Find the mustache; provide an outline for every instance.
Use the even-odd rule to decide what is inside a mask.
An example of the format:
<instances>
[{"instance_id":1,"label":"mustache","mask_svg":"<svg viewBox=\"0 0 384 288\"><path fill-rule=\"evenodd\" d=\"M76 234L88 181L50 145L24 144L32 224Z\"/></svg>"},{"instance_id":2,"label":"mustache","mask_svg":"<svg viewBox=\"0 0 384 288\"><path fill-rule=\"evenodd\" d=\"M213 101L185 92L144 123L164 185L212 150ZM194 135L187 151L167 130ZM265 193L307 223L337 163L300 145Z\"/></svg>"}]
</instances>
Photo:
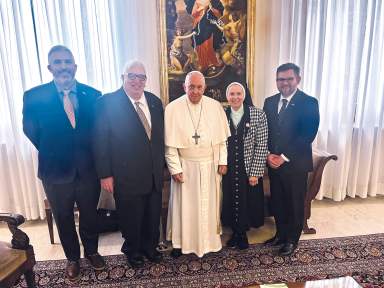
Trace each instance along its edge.
<instances>
[{"instance_id":1,"label":"mustache","mask_svg":"<svg viewBox=\"0 0 384 288\"><path fill-rule=\"evenodd\" d=\"M56 73L60 74L65 73L71 74L72 72L72 70L68 69L61 69L63 70L60 70Z\"/></svg>"}]
</instances>

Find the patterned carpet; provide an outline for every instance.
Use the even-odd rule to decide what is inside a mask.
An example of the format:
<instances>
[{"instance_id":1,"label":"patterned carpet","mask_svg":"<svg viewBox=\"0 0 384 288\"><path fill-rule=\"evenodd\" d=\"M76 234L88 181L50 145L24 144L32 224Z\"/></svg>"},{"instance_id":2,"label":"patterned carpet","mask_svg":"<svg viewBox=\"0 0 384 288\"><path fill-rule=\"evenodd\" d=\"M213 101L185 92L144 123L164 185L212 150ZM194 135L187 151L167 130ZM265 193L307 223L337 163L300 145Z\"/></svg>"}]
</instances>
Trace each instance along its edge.
<instances>
[{"instance_id":1,"label":"patterned carpet","mask_svg":"<svg viewBox=\"0 0 384 288\"><path fill-rule=\"evenodd\" d=\"M209 254L200 259L193 255L184 255L175 260L166 254L163 262L159 264L146 263L142 269L133 270L128 266L123 255L106 256L106 260L109 268L96 274L86 262L81 262L82 270L82 276L80 282L76 285L70 285L64 278L64 272L65 260L38 262L35 268L37 282L40 287L170 287L242 287L253 284L280 282L293 282L301 280L323 279L349 275L364 287L369 288L384 287L384 233L362 236L300 241L299 246L295 253L289 257L278 257L276 248L263 247L259 244L253 245L247 250L241 251L226 248L219 252ZM25 287L25 283L21 282L17 287Z\"/></svg>"}]
</instances>

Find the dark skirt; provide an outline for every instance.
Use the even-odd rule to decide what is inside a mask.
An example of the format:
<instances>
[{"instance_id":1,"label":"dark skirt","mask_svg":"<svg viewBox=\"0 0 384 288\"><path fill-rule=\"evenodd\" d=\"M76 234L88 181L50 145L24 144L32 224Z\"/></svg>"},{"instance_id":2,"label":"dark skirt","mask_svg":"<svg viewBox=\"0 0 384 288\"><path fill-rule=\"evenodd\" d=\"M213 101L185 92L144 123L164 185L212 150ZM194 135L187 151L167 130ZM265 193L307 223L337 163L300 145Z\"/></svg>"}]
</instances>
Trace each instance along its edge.
<instances>
[{"instance_id":1,"label":"dark skirt","mask_svg":"<svg viewBox=\"0 0 384 288\"><path fill-rule=\"evenodd\" d=\"M223 194L222 217L222 224L225 226L230 226L234 232L244 232L248 230L252 227L256 228L262 226L264 223L264 196L262 178L259 178L259 183L255 186L250 186L245 171L244 166L236 175L236 170L229 166L228 173L223 178Z\"/></svg>"}]
</instances>

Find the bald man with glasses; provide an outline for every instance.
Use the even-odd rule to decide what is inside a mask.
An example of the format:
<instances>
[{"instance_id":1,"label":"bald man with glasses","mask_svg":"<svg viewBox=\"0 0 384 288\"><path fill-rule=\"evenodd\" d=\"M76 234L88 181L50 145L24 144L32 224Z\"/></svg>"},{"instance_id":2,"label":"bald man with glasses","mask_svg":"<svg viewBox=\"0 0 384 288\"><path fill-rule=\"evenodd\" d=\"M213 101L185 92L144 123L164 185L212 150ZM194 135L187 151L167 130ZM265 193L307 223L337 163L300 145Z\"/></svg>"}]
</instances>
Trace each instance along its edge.
<instances>
[{"instance_id":1,"label":"bald man with glasses","mask_svg":"<svg viewBox=\"0 0 384 288\"><path fill-rule=\"evenodd\" d=\"M164 126L162 102L153 94L144 90L147 78L144 65L137 60L127 64L122 75L123 86L116 91L108 94L100 98L96 105L96 122L94 136L94 146L96 169L103 189L114 194L120 229L125 240L121 250L127 257L128 261L133 268L143 267L144 257L153 262L160 262L162 258L161 254L156 250L159 238L159 229L164 161Z\"/></svg>"}]
</instances>

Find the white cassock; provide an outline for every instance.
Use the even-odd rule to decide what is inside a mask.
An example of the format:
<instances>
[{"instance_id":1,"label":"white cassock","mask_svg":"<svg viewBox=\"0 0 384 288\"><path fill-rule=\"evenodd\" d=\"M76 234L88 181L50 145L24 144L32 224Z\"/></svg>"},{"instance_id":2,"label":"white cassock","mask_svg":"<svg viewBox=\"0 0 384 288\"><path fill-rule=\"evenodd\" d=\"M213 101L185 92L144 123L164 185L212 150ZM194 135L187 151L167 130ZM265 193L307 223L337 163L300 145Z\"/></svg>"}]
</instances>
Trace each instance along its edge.
<instances>
[{"instance_id":1,"label":"white cassock","mask_svg":"<svg viewBox=\"0 0 384 288\"><path fill-rule=\"evenodd\" d=\"M165 110L165 129L166 161L171 175L183 173L183 184L171 180L171 191L167 222L167 240L172 241L173 248L181 248L183 254L194 253L200 257L209 252L219 251L222 247L220 235L221 234L220 217L221 189L220 190L221 177L218 173L218 165L227 165L227 155L226 140L231 135L225 113L220 103L211 98L204 96L198 104L192 104L186 94L168 104ZM200 138L192 138L195 134Z\"/></svg>"}]
</instances>

